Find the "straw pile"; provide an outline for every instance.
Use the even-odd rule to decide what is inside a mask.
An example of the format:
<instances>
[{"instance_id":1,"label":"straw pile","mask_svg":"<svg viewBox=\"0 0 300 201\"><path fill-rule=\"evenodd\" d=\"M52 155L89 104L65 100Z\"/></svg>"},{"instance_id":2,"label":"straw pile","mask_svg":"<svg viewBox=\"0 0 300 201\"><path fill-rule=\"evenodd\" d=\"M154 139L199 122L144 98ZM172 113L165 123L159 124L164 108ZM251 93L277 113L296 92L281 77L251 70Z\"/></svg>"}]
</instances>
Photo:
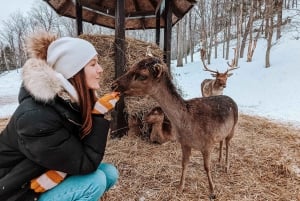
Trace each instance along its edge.
<instances>
[{"instance_id":1,"label":"straw pile","mask_svg":"<svg viewBox=\"0 0 300 201\"><path fill-rule=\"evenodd\" d=\"M216 189L217 201L296 201L300 201L300 130L283 125L277 124L262 118L241 115L238 124L238 128L232 140L230 154L230 167L228 175L225 172L224 167L225 161L222 161L221 165L218 164L218 145L216 145L212 157L212 174ZM115 188L108 192L102 201L195 201L208 200L208 181L203 166L203 160L200 151L193 150L188 170L185 189L183 193L177 192L176 187L180 182L181 166L181 150L178 142L169 142L163 145L155 145L136 137L125 136L121 139L109 139L105 156L104 161L113 163L117 166L120 172L120 176L119 181Z\"/></svg>"},{"instance_id":2,"label":"straw pile","mask_svg":"<svg viewBox=\"0 0 300 201\"><path fill-rule=\"evenodd\" d=\"M218 145L216 145L212 155L212 174L216 187L216 201L300 201L300 129L278 124L266 119L244 115L240 115L237 130L232 140L230 154L230 167L228 175L225 173L223 160L220 166L218 163ZM119 181L116 186L105 194L101 201L197 201L208 200L208 184L206 175L203 166L203 161L201 153L195 150L192 151L191 159L188 169L185 189L183 193L177 191L175 186L179 184L181 169L181 150L178 142L169 142L162 145L152 144L136 136L125 136L122 138L109 139L108 142L104 162L110 162L117 166L120 173ZM4 119L0 121L0 132L4 127L9 119Z\"/></svg>"},{"instance_id":3,"label":"straw pile","mask_svg":"<svg viewBox=\"0 0 300 201\"><path fill-rule=\"evenodd\" d=\"M115 36L111 35L92 35L84 34L79 37L90 41L94 45L99 55L99 62L104 70L102 78L100 81L101 88L98 92L99 96L111 91L111 84L115 77L115 50L114 44ZM123 70L125 70L131 67L132 65L146 56L147 50L151 51L152 55L163 59L163 51L155 44L135 39L130 38L126 38L125 43L125 47L126 65ZM149 97L125 97L125 112L129 115L142 120L144 115L150 111L153 107L158 106L156 101ZM141 133L147 133L148 127L146 124L141 127Z\"/></svg>"}]
</instances>

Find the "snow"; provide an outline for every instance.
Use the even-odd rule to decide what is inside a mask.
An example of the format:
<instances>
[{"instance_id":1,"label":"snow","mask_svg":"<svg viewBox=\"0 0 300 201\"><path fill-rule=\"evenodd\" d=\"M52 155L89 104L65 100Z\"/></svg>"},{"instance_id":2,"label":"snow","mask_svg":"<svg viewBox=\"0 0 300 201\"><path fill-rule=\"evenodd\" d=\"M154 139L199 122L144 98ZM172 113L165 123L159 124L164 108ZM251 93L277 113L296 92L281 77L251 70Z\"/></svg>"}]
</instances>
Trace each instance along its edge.
<instances>
[{"instance_id":1,"label":"snow","mask_svg":"<svg viewBox=\"0 0 300 201\"><path fill-rule=\"evenodd\" d=\"M300 61L300 40L288 39L289 35L282 38L271 50L271 67L265 69L265 57L266 43L262 40L258 42L253 58L253 62L246 62L246 58L239 59L238 69L232 71L233 75L227 79L227 86L224 90L224 94L233 98L238 104L240 112L247 114L260 116L284 123L292 124L296 126L300 126L300 91L297 85L299 79L300 71L299 65ZM173 61L172 73L178 86L183 92L183 96L187 99L201 96L201 91L200 86L202 81L207 78L211 78L210 73L202 70L203 66L200 60L198 51L195 55L193 64L189 62L182 67L176 67L176 61ZM223 59L214 59L208 67L214 70L218 69L222 73L228 68L227 61Z\"/></svg>"},{"instance_id":2,"label":"snow","mask_svg":"<svg viewBox=\"0 0 300 201\"><path fill-rule=\"evenodd\" d=\"M15 109L17 108L18 104L17 98L18 96L19 89L21 85L21 70L19 69L20 70L15 70L7 72L0 74L0 118L5 118L11 116Z\"/></svg>"}]
</instances>

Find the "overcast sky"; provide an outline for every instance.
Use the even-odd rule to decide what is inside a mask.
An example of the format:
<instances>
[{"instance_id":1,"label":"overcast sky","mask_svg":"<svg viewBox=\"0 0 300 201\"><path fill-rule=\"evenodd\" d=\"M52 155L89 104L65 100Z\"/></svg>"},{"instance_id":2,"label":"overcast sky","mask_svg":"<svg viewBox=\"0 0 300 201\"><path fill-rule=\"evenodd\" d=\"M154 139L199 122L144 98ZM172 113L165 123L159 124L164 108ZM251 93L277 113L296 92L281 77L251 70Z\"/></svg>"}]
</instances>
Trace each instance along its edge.
<instances>
[{"instance_id":1,"label":"overcast sky","mask_svg":"<svg viewBox=\"0 0 300 201\"><path fill-rule=\"evenodd\" d=\"M3 3L0 8L0 17L1 21L4 20L6 20L10 15L11 14L16 12L19 11L23 13L25 13L31 9L32 6L33 8L34 2L39 1L37 0L9 0L4 2Z\"/></svg>"}]
</instances>

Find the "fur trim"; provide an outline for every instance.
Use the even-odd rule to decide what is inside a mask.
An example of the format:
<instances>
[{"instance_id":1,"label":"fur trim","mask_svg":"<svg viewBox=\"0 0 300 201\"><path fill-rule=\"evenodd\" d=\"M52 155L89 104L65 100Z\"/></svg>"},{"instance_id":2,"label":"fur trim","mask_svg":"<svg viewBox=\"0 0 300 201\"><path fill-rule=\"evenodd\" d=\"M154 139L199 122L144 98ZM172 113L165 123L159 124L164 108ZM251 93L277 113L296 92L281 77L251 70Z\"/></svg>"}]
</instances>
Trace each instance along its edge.
<instances>
[{"instance_id":1,"label":"fur trim","mask_svg":"<svg viewBox=\"0 0 300 201\"><path fill-rule=\"evenodd\" d=\"M39 59L46 60L47 56L47 51L50 44L58 38L56 35L43 31L40 31L33 34L29 37L26 40L26 48L30 58L35 58Z\"/></svg>"},{"instance_id":2,"label":"fur trim","mask_svg":"<svg viewBox=\"0 0 300 201\"><path fill-rule=\"evenodd\" d=\"M34 58L27 60L23 67L22 74L23 82L24 86L36 100L42 101L44 102L48 102L54 99L54 98L59 92L63 91L63 87L62 87L59 79L57 78L56 73L52 68L52 67L47 64L45 60L37 59Z\"/></svg>"}]
</instances>

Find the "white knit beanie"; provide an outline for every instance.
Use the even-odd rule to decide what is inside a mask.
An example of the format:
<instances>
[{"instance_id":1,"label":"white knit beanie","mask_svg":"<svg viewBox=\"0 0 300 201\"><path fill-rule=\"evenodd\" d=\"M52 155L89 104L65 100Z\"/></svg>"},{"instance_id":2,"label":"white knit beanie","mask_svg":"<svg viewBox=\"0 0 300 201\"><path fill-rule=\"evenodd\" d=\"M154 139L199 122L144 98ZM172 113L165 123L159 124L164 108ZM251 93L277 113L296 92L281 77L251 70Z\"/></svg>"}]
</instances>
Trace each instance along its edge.
<instances>
[{"instance_id":1,"label":"white knit beanie","mask_svg":"<svg viewBox=\"0 0 300 201\"><path fill-rule=\"evenodd\" d=\"M52 66L55 71L63 75L67 80L73 76L81 70L97 53L93 45L89 42L85 40L78 38L66 37L62 37L52 42L49 46L47 52L47 63Z\"/></svg>"}]
</instances>

